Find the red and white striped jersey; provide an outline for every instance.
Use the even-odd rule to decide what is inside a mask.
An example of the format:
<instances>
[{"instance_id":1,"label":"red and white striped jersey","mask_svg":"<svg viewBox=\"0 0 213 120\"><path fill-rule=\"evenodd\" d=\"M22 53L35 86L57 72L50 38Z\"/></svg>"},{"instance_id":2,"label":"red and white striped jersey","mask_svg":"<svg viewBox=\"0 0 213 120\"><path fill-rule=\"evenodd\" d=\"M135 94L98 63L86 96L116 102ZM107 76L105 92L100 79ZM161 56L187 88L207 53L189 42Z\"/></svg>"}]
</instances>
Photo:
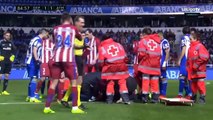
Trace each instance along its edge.
<instances>
[{"instance_id":1,"label":"red and white striped jersey","mask_svg":"<svg viewBox=\"0 0 213 120\"><path fill-rule=\"evenodd\" d=\"M97 38L93 37L92 40L89 41L90 50L87 55L87 64L91 65L95 64L94 61L97 60L98 56L98 48L100 44L100 40Z\"/></svg>"},{"instance_id":2,"label":"red and white striped jersey","mask_svg":"<svg viewBox=\"0 0 213 120\"><path fill-rule=\"evenodd\" d=\"M48 63L51 58L53 57L53 53L54 45L52 40L50 39L46 39L42 41L42 58L41 56L42 63Z\"/></svg>"},{"instance_id":3,"label":"red and white striped jersey","mask_svg":"<svg viewBox=\"0 0 213 120\"><path fill-rule=\"evenodd\" d=\"M138 53L139 41L135 41L133 42L133 46L134 60L134 64L138 64Z\"/></svg>"},{"instance_id":4,"label":"red and white striped jersey","mask_svg":"<svg viewBox=\"0 0 213 120\"><path fill-rule=\"evenodd\" d=\"M55 47L54 52L53 61L58 62L75 62L74 51L74 42L75 38L82 39L81 36L78 31L76 27L72 25L68 24L61 24L63 25L56 26L54 29Z\"/></svg>"}]
</instances>

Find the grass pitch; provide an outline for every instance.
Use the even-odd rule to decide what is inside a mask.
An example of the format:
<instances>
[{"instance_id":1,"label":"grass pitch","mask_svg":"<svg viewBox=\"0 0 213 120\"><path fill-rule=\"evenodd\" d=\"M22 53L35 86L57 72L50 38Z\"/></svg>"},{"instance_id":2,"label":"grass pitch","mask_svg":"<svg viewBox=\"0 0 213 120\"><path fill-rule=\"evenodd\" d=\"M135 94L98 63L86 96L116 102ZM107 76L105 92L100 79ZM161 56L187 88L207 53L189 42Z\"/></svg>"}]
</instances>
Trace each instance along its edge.
<instances>
[{"instance_id":1,"label":"grass pitch","mask_svg":"<svg viewBox=\"0 0 213 120\"><path fill-rule=\"evenodd\" d=\"M56 111L56 114L43 114L44 103L38 104L34 104L26 102L25 103L25 99L27 94L27 89L28 81L10 81L8 91L12 94L9 96L4 96L0 95L0 120L211 120L213 117L213 94L210 92L213 92L213 81L207 81L207 95L206 99L207 101L206 105L195 104L192 107L188 106L165 106L162 104L148 104L134 103L130 105L116 104L108 105L104 103L86 103L86 105L89 109L87 110L87 114L77 115L71 114L69 109L65 108L55 102L52 106L52 109ZM173 97L177 95L178 87L178 81L169 81L168 86L168 97ZM0 89L3 87L1 85Z\"/></svg>"}]
</instances>

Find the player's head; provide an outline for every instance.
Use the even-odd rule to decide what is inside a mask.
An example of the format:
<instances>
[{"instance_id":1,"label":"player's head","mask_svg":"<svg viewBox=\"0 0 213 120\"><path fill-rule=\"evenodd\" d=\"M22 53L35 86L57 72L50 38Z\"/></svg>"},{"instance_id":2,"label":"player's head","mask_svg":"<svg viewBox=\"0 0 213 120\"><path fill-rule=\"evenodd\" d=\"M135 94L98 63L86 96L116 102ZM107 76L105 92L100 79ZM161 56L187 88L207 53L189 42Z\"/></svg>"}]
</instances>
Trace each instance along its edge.
<instances>
[{"instance_id":1,"label":"player's head","mask_svg":"<svg viewBox=\"0 0 213 120\"><path fill-rule=\"evenodd\" d=\"M81 34L82 38L84 39L86 37L85 32L86 31L82 31Z\"/></svg>"},{"instance_id":2,"label":"player's head","mask_svg":"<svg viewBox=\"0 0 213 120\"><path fill-rule=\"evenodd\" d=\"M185 34L190 34L190 27L186 26L184 28L183 26L182 32L185 36Z\"/></svg>"},{"instance_id":3,"label":"player's head","mask_svg":"<svg viewBox=\"0 0 213 120\"><path fill-rule=\"evenodd\" d=\"M85 32L85 36L89 38L91 40L93 37L93 31L91 29L87 29Z\"/></svg>"},{"instance_id":4,"label":"player's head","mask_svg":"<svg viewBox=\"0 0 213 120\"><path fill-rule=\"evenodd\" d=\"M12 37L10 32L9 31L5 31L7 32L4 32L4 36L3 36L5 40L9 41L9 39L10 41Z\"/></svg>"},{"instance_id":5,"label":"player's head","mask_svg":"<svg viewBox=\"0 0 213 120\"><path fill-rule=\"evenodd\" d=\"M71 16L67 13L63 13L63 15L61 17L61 23L64 24L73 24L73 21Z\"/></svg>"},{"instance_id":6,"label":"player's head","mask_svg":"<svg viewBox=\"0 0 213 120\"><path fill-rule=\"evenodd\" d=\"M106 40L112 37L110 35L109 33L105 33L102 37L102 41Z\"/></svg>"},{"instance_id":7,"label":"player's head","mask_svg":"<svg viewBox=\"0 0 213 120\"><path fill-rule=\"evenodd\" d=\"M148 35L152 34L152 31L150 27L145 27L142 31L143 35Z\"/></svg>"},{"instance_id":8,"label":"player's head","mask_svg":"<svg viewBox=\"0 0 213 120\"><path fill-rule=\"evenodd\" d=\"M158 32L158 34L162 41L164 39L164 35L162 31Z\"/></svg>"},{"instance_id":9,"label":"player's head","mask_svg":"<svg viewBox=\"0 0 213 120\"><path fill-rule=\"evenodd\" d=\"M193 31L191 31L190 38L191 41L197 41L198 40L198 36L197 32Z\"/></svg>"},{"instance_id":10,"label":"player's head","mask_svg":"<svg viewBox=\"0 0 213 120\"><path fill-rule=\"evenodd\" d=\"M49 31L47 29L43 28L39 30L39 36L43 39L44 39L48 38L49 34Z\"/></svg>"},{"instance_id":11,"label":"player's head","mask_svg":"<svg viewBox=\"0 0 213 120\"><path fill-rule=\"evenodd\" d=\"M85 21L84 16L76 16L74 20L74 23L76 27L77 27L79 31L82 31L84 26L85 26Z\"/></svg>"},{"instance_id":12,"label":"player's head","mask_svg":"<svg viewBox=\"0 0 213 120\"><path fill-rule=\"evenodd\" d=\"M192 41L199 40L199 34L197 30L195 29L197 28L191 28L190 31L190 40Z\"/></svg>"}]
</instances>

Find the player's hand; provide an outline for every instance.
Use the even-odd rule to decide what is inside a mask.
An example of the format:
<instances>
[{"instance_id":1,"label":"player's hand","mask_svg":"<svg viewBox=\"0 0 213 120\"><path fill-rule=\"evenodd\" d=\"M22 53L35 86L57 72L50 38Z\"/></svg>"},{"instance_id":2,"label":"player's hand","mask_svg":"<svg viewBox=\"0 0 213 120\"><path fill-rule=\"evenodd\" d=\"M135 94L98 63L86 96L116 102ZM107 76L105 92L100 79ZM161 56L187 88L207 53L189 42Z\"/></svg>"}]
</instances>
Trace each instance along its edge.
<instances>
[{"instance_id":1,"label":"player's hand","mask_svg":"<svg viewBox=\"0 0 213 120\"><path fill-rule=\"evenodd\" d=\"M166 70L166 67L162 67L162 70Z\"/></svg>"},{"instance_id":2,"label":"player's hand","mask_svg":"<svg viewBox=\"0 0 213 120\"><path fill-rule=\"evenodd\" d=\"M4 56L0 56L0 61L3 61L4 60Z\"/></svg>"},{"instance_id":3,"label":"player's hand","mask_svg":"<svg viewBox=\"0 0 213 120\"><path fill-rule=\"evenodd\" d=\"M13 54L10 58L10 61L13 62L14 62L15 58L15 56Z\"/></svg>"},{"instance_id":4,"label":"player's hand","mask_svg":"<svg viewBox=\"0 0 213 120\"><path fill-rule=\"evenodd\" d=\"M36 60L36 63L39 67L41 63L41 61L40 60Z\"/></svg>"},{"instance_id":5,"label":"player's hand","mask_svg":"<svg viewBox=\"0 0 213 120\"><path fill-rule=\"evenodd\" d=\"M179 59L176 64L178 66L180 66L181 61Z\"/></svg>"}]
</instances>

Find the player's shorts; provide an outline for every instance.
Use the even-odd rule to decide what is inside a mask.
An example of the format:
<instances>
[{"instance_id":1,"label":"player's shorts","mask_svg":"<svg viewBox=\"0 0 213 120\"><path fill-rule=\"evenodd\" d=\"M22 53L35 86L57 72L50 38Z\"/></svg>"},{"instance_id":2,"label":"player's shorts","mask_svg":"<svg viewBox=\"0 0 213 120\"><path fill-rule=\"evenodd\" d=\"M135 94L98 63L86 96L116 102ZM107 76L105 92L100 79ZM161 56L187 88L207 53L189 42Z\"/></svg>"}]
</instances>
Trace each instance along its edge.
<instances>
[{"instance_id":1,"label":"player's shorts","mask_svg":"<svg viewBox=\"0 0 213 120\"><path fill-rule=\"evenodd\" d=\"M31 64L27 64L27 67L28 77L35 77L33 76L38 77L39 73L40 66L39 65Z\"/></svg>"},{"instance_id":2,"label":"player's shorts","mask_svg":"<svg viewBox=\"0 0 213 120\"><path fill-rule=\"evenodd\" d=\"M10 74L12 66L12 63L8 62L0 62L0 74Z\"/></svg>"},{"instance_id":3,"label":"player's shorts","mask_svg":"<svg viewBox=\"0 0 213 120\"><path fill-rule=\"evenodd\" d=\"M186 78L188 74L187 73L186 66L182 65L180 67L180 71L179 75L180 77L185 76Z\"/></svg>"},{"instance_id":4,"label":"player's shorts","mask_svg":"<svg viewBox=\"0 0 213 120\"><path fill-rule=\"evenodd\" d=\"M75 56L77 67L79 77L80 76L84 75L83 74L83 57L81 56L76 56L78 55Z\"/></svg>"},{"instance_id":5,"label":"player's shorts","mask_svg":"<svg viewBox=\"0 0 213 120\"><path fill-rule=\"evenodd\" d=\"M41 67L40 70L40 76L43 77L50 77L50 71L48 63L42 63L40 67Z\"/></svg>"},{"instance_id":6,"label":"player's shorts","mask_svg":"<svg viewBox=\"0 0 213 120\"><path fill-rule=\"evenodd\" d=\"M161 78L167 78L166 71L167 70L162 70L161 68Z\"/></svg>"},{"instance_id":7,"label":"player's shorts","mask_svg":"<svg viewBox=\"0 0 213 120\"><path fill-rule=\"evenodd\" d=\"M61 78L61 74L64 70L65 76L66 77L71 80L77 79L78 74L77 73L77 68L76 63L64 62L54 62L53 64L48 67L50 67L50 71L52 79L59 79Z\"/></svg>"}]
</instances>

